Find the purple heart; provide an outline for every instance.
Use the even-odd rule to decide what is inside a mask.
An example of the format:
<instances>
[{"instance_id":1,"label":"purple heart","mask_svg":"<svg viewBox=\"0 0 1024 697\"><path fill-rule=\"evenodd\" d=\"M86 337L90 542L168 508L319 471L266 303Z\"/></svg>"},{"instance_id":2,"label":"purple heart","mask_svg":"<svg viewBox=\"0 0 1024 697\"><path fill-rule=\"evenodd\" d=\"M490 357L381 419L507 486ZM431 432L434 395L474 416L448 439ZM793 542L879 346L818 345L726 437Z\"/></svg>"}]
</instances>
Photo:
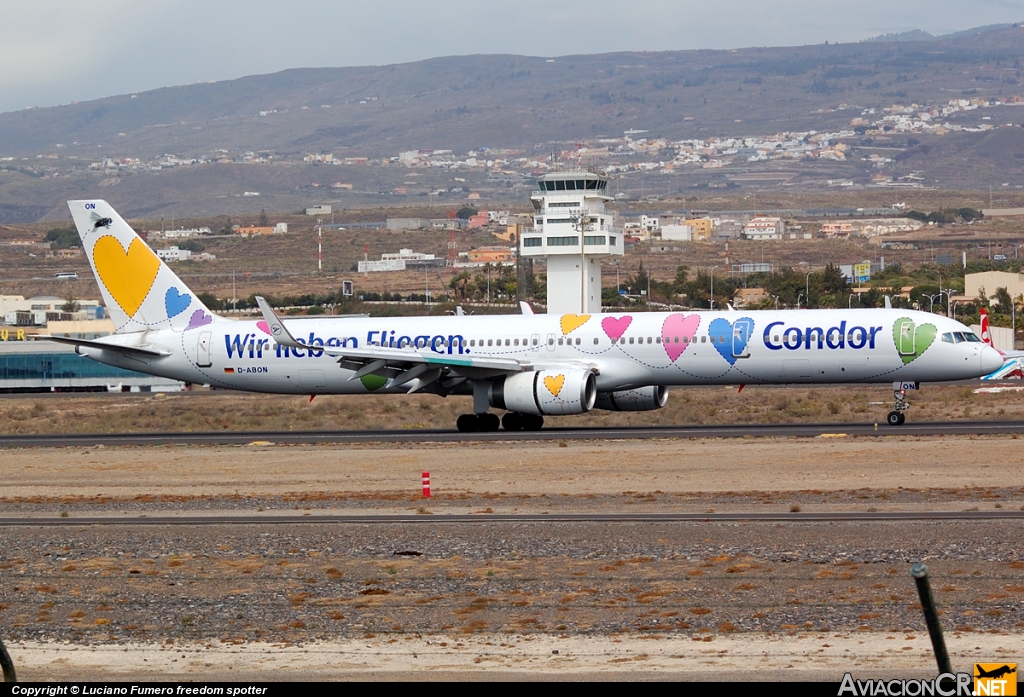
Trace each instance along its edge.
<instances>
[{"instance_id":1,"label":"purple heart","mask_svg":"<svg viewBox=\"0 0 1024 697\"><path fill-rule=\"evenodd\" d=\"M212 323L212 317L200 309L196 309L191 316L188 324L185 330L186 331Z\"/></svg>"}]
</instances>

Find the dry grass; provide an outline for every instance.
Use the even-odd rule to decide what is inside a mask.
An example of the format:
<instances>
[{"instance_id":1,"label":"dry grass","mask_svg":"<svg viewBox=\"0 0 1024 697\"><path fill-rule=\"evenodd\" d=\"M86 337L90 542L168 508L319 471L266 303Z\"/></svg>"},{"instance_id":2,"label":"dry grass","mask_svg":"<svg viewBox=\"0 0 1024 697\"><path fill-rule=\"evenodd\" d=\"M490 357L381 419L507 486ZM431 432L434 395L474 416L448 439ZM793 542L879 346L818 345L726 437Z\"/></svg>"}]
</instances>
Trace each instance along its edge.
<instances>
[{"instance_id":1,"label":"dry grass","mask_svg":"<svg viewBox=\"0 0 1024 697\"><path fill-rule=\"evenodd\" d=\"M318 396L312 404L307 397L229 393L200 392L164 395L134 394L49 395L40 397L0 399L0 434L240 431L289 431L452 428L458 415L471 409L471 398L416 395ZM735 388L681 388L674 390L666 408L652 412L624 413L597 411L566 419L548 418L548 425L608 426L741 423L880 422L890 407L891 393L886 385L847 387L749 387L739 394ZM1003 420L1024 419L1024 393L974 394L972 387L960 385L934 385L910 396L913 406L908 417L916 421L953 420L961 418Z\"/></svg>"}]
</instances>

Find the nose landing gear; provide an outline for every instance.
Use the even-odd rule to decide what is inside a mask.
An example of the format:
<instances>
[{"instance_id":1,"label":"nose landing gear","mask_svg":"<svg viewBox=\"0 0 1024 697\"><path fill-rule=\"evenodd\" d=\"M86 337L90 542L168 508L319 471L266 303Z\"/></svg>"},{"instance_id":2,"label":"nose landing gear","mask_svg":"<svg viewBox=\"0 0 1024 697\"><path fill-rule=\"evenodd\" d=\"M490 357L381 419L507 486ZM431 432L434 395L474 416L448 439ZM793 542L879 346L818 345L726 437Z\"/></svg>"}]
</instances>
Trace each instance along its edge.
<instances>
[{"instance_id":1,"label":"nose landing gear","mask_svg":"<svg viewBox=\"0 0 1024 697\"><path fill-rule=\"evenodd\" d=\"M899 426L905 424L905 416L903 412L909 408L910 404L905 398L906 392L902 389L894 389L895 404L894 409L887 416L887 423L891 426Z\"/></svg>"}]
</instances>

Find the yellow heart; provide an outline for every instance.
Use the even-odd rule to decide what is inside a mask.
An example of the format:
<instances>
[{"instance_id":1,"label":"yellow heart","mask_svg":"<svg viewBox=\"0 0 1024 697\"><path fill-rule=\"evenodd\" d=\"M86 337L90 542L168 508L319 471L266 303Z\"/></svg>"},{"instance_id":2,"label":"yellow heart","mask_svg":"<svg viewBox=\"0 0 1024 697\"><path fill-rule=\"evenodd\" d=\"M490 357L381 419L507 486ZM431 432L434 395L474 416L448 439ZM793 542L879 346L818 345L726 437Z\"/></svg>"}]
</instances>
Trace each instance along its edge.
<instances>
[{"instance_id":1,"label":"yellow heart","mask_svg":"<svg viewBox=\"0 0 1024 697\"><path fill-rule=\"evenodd\" d=\"M133 316L139 308L151 289L160 267L160 261L139 238L133 239L126 252L119 241L113 236L107 235L98 239L93 248L93 259L98 276L115 301L129 317Z\"/></svg>"},{"instance_id":2,"label":"yellow heart","mask_svg":"<svg viewBox=\"0 0 1024 697\"><path fill-rule=\"evenodd\" d=\"M546 376L543 380L545 387L550 391L553 396L557 397L563 387L565 382L565 377L563 373L556 376Z\"/></svg>"},{"instance_id":3,"label":"yellow heart","mask_svg":"<svg viewBox=\"0 0 1024 697\"><path fill-rule=\"evenodd\" d=\"M590 318L590 314L578 315L572 314L562 315L560 322L563 334L568 334L579 327L586 323Z\"/></svg>"}]
</instances>

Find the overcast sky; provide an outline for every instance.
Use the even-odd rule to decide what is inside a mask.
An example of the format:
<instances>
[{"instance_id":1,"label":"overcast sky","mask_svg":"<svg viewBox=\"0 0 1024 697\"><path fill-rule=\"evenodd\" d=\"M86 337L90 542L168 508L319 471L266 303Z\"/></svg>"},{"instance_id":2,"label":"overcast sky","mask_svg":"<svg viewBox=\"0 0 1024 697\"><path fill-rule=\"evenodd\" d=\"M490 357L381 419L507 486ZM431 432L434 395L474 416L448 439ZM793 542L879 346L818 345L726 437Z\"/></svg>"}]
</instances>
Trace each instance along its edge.
<instances>
[{"instance_id":1,"label":"overcast sky","mask_svg":"<svg viewBox=\"0 0 1024 697\"><path fill-rule=\"evenodd\" d=\"M841 3L818 0L519 0L500 3L464 0L290 0L0 0L0 112L65 103L194 82L222 80L298 67L346 66L397 63L447 55L501 53L547 56L629 50L672 50L851 42L886 33L920 29L939 35L988 24L1024 21L1024 0L861 0Z\"/></svg>"}]
</instances>

